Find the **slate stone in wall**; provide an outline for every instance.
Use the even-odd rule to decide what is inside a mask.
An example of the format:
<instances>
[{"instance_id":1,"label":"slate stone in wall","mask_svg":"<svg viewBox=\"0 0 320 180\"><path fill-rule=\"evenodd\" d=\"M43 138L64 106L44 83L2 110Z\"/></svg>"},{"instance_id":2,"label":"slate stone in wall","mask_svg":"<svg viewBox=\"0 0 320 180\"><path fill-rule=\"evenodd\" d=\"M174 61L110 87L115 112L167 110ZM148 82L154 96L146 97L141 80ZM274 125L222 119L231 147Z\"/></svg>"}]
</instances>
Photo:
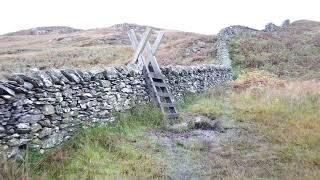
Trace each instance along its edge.
<instances>
[{"instance_id":1,"label":"slate stone in wall","mask_svg":"<svg viewBox=\"0 0 320 180\"><path fill-rule=\"evenodd\" d=\"M34 76L42 81L45 87L49 87L53 85L53 83L51 77L49 75L42 71L36 71L35 73L34 71Z\"/></svg>"},{"instance_id":2,"label":"slate stone in wall","mask_svg":"<svg viewBox=\"0 0 320 180\"><path fill-rule=\"evenodd\" d=\"M25 84L24 83L24 80L20 77L19 76L14 74L15 75L11 75L6 78L10 81L14 81L21 85Z\"/></svg>"},{"instance_id":3,"label":"slate stone in wall","mask_svg":"<svg viewBox=\"0 0 320 180\"><path fill-rule=\"evenodd\" d=\"M30 127L29 123L20 123L16 125L17 131L17 133L23 133L21 134L27 133L31 131L31 127Z\"/></svg>"},{"instance_id":4,"label":"slate stone in wall","mask_svg":"<svg viewBox=\"0 0 320 180\"><path fill-rule=\"evenodd\" d=\"M5 133L5 131L6 131L4 127L0 125L0 133Z\"/></svg>"},{"instance_id":5,"label":"slate stone in wall","mask_svg":"<svg viewBox=\"0 0 320 180\"><path fill-rule=\"evenodd\" d=\"M33 85L31 86L38 87L43 87L44 85L44 83L40 80L33 77L21 74L18 74L18 76L26 82L30 83L31 84Z\"/></svg>"},{"instance_id":6,"label":"slate stone in wall","mask_svg":"<svg viewBox=\"0 0 320 180\"><path fill-rule=\"evenodd\" d=\"M70 82L81 83L83 82L83 78L74 70L61 70L61 72Z\"/></svg>"},{"instance_id":7,"label":"slate stone in wall","mask_svg":"<svg viewBox=\"0 0 320 180\"><path fill-rule=\"evenodd\" d=\"M46 75L47 73L49 77L50 75L51 81L52 79L53 84L64 85L64 84L69 82L69 80L62 74L60 70L54 69L50 69L52 70L46 71Z\"/></svg>"},{"instance_id":8,"label":"slate stone in wall","mask_svg":"<svg viewBox=\"0 0 320 180\"><path fill-rule=\"evenodd\" d=\"M55 114L55 110L53 105L47 104L43 106L43 110L42 111L43 115L51 115Z\"/></svg>"},{"instance_id":9,"label":"slate stone in wall","mask_svg":"<svg viewBox=\"0 0 320 180\"><path fill-rule=\"evenodd\" d=\"M1 84L0 85L0 94L2 95L6 95L7 94L8 95L15 96L15 92L12 90L8 88Z\"/></svg>"},{"instance_id":10,"label":"slate stone in wall","mask_svg":"<svg viewBox=\"0 0 320 180\"><path fill-rule=\"evenodd\" d=\"M21 116L18 120L18 122L25 123L35 123L43 119L45 117L41 114L28 114Z\"/></svg>"},{"instance_id":11,"label":"slate stone in wall","mask_svg":"<svg viewBox=\"0 0 320 180\"><path fill-rule=\"evenodd\" d=\"M106 71L103 72L104 77L108 80L114 80L118 78L119 76L119 72L113 67L108 67Z\"/></svg>"}]
</instances>

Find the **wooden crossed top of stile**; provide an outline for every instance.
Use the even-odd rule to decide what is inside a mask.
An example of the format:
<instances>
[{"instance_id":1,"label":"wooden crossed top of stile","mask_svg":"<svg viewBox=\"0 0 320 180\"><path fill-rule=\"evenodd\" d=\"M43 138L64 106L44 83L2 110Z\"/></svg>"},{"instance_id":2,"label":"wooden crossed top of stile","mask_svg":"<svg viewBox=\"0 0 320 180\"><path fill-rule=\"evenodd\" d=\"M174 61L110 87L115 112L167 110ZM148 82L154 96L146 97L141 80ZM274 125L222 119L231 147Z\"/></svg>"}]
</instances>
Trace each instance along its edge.
<instances>
[{"instance_id":1,"label":"wooden crossed top of stile","mask_svg":"<svg viewBox=\"0 0 320 180\"><path fill-rule=\"evenodd\" d=\"M138 39L133 29L131 29L128 33L129 38L131 42L133 49L135 50L133 58L130 63L131 64L138 64L140 69L141 67L142 69L143 65L147 68L150 62L152 66L155 72L155 73L162 74L156 59L155 56L160 44L164 34L164 32L159 32L155 41L153 45L150 44L149 39L151 35L151 31L152 29L148 27L142 36L140 42L138 42ZM146 57L146 58L142 55L143 53Z\"/></svg>"},{"instance_id":2,"label":"wooden crossed top of stile","mask_svg":"<svg viewBox=\"0 0 320 180\"><path fill-rule=\"evenodd\" d=\"M153 46L151 46L148 40L151 34L151 28L147 28L147 29L143 34L139 43L134 30L130 30L128 33L130 39L132 43L132 46L135 51L133 58L131 62L133 64L138 64L140 69L144 68L143 70L150 92L154 95L153 99L156 104L160 107L161 111L165 116L165 119L174 119L179 117L179 112L178 114L175 106L173 98L164 79L166 78L162 73L156 60L155 55L160 43L162 38L164 34L163 32L159 32ZM150 68L151 65L151 70Z\"/></svg>"}]
</instances>

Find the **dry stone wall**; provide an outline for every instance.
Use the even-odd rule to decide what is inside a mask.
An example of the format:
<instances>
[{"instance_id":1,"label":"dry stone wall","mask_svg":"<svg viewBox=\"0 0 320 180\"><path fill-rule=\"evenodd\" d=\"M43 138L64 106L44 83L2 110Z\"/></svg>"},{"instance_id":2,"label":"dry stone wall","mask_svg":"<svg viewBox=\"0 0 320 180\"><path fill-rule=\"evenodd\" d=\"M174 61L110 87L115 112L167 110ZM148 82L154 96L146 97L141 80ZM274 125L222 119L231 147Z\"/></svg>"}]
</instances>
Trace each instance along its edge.
<instances>
[{"instance_id":1,"label":"dry stone wall","mask_svg":"<svg viewBox=\"0 0 320 180\"><path fill-rule=\"evenodd\" d=\"M215 65L204 65L202 66L169 66L162 68L162 72L167 78L167 83L169 86L170 91L173 95L177 100L183 99L181 98L188 93L200 93L210 88L223 83L232 79L232 75L230 67Z\"/></svg>"},{"instance_id":2,"label":"dry stone wall","mask_svg":"<svg viewBox=\"0 0 320 180\"><path fill-rule=\"evenodd\" d=\"M112 113L128 109L137 104L149 102L149 98L142 72L134 66L129 67L123 66L118 67L111 67L101 71L60 70L36 71L31 75L17 74L10 76L6 82L0 82L0 150L9 152L9 156L16 156L21 149L25 148L27 144L30 148L45 149L52 148L70 138L77 130L80 125L104 124L113 120ZM231 68L223 66L205 65L189 67L175 66L161 68L167 78L172 94L178 99L188 92L198 93L232 79Z\"/></svg>"},{"instance_id":3,"label":"dry stone wall","mask_svg":"<svg viewBox=\"0 0 320 180\"><path fill-rule=\"evenodd\" d=\"M242 26L236 25L238 26L232 26L222 29L218 34L218 39L216 44L217 48L217 58L220 63L221 64L225 66L231 66L231 61L229 53L229 44L231 39L236 36L242 33L253 33L259 31L248 27Z\"/></svg>"},{"instance_id":4,"label":"dry stone wall","mask_svg":"<svg viewBox=\"0 0 320 180\"><path fill-rule=\"evenodd\" d=\"M250 34L256 33L261 31L255 29L244 26L236 25L234 26L230 26L222 29L218 34L218 39L216 43L217 51L217 59L220 63L222 65L231 67L231 61L229 53L229 44L232 38L233 38L243 33L252 33ZM286 19L282 24L282 26L277 26L273 23L269 23L266 25L264 30L261 30L264 32L275 32L281 29L281 28L285 28L289 26L290 24L290 20Z\"/></svg>"}]
</instances>

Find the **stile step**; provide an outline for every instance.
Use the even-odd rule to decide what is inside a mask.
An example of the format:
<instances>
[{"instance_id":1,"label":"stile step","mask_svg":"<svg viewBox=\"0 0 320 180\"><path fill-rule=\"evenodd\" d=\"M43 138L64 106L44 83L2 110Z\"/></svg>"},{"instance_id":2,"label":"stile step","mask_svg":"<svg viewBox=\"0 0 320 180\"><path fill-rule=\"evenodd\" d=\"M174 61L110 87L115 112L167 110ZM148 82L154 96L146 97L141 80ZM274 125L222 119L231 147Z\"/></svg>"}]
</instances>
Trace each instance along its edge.
<instances>
[{"instance_id":1,"label":"stile step","mask_svg":"<svg viewBox=\"0 0 320 180\"><path fill-rule=\"evenodd\" d=\"M158 96L163 97L170 97L171 99L171 94L169 93L157 92Z\"/></svg>"},{"instance_id":2,"label":"stile step","mask_svg":"<svg viewBox=\"0 0 320 180\"><path fill-rule=\"evenodd\" d=\"M165 76L160 74L154 73L150 73L151 78L164 79L165 79Z\"/></svg>"},{"instance_id":3,"label":"stile step","mask_svg":"<svg viewBox=\"0 0 320 180\"><path fill-rule=\"evenodd\" d=\"M178 118L179 117L179 113L168 113L170 114L165 114L165 117L169 119Z\"/></svg>"},{"instance_id":4,"label":"stile step","mask_svg":"<svg viewBox=\"0 0 320 180\"><path fill-rule=\"evenodd\" d=\"M153 82L155 86L160 87L167 87L165 83Z\"/></svg>"},{"instance_id":5,"label":"stile step","mask_svg":"<svg viewBox=\"0 0 320 180\"><path fill-rule=\"evenodd\" d=\"M162 103L160 104L164 107L175 107L173 103Z\"/></svg>"}]
</instances>

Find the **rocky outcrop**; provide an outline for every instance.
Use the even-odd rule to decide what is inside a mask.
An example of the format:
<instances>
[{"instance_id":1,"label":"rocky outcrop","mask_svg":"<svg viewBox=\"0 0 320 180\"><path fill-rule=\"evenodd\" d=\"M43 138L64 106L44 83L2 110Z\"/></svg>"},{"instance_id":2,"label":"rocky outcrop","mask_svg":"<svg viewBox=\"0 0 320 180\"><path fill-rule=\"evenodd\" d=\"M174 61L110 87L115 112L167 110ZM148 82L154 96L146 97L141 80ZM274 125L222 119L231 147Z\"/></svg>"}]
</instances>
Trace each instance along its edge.
<instances>
[{"instance_id":1,"label":"rocky outcrop","mask_svg":"<svg viewBox=\"0 0 320 180\"><path fill-rule=\"evenodd\" d=\"M280 29L287 28L290 24L290 20L288 19L286 20L284 20L281 25L282 26L278 26L273 23L269 23L266 25L264 30L262 31L267 32L272 32L270 33L275 32L276 32L280 30Z\"/></svg>"},{"instance_id":2,"label":"rocky outcrop","mask_svg":"<svg viewBox=\"0 0 320 180\"><path fill-rule=\"evenodd\" d=\"M249 33L247 32L252 33L257 32L258 30L250 28L245 26L235 25L236 26L231 26L223 29L220 31L218 35L220 39L224 40L229 41L234 37L240 34L245 33Z\"/></svg>"},{"instance_id":3,"label":"rocky outcrop","mask_svg":"<svg viewBox=\"0 0 320 180\"><path fill-rule=\"evenodd\" d=\"M287 19L285 20L284 20L281 26L281 27L285 28L289 26L290 25L290 21L291 20Z\"/></svg>"},{"instance_id":4,"label":"rocky outcrop","mask_svg":"<svg viewBox=\"0 0 320 180\"><path fill-rule=\"evenodd\" d=\"M274 32L279 30L281 28L272 23L268 23L265 27L264 32Z\"/></svg>"},{"instance_id":5,"label":"rocky outcrop","mask_svg":"<svg viewBox=\"0 0 320 180\"><path fill-rule=\"evenodd\" d=\"M22 74L16 74L8 77L8 81L0 82L0 150L10 149L11 157L13 152L21 152L16 149L23 148L28 144L31 148L43 149L52 148L70 138L77 130L79 126L83 125L104 124L113 120L112 113L118 111L122 111L128 109L137 104L149 102L149 95L145 86L145 82L141 71L134 66L119 66L117 67L111 67L101 71L96 71L92 70L84 71L69 69L60 70L54 69L47 71L34 71L31 76ZM169 85L173 95L178 99L188 92L198 93L206 90L211 87L216 86L231 79L231 69L223 66L204 65L188 67L178 66L163 67L162 70L167 79Z\"/></svg>"}]
</instances>

